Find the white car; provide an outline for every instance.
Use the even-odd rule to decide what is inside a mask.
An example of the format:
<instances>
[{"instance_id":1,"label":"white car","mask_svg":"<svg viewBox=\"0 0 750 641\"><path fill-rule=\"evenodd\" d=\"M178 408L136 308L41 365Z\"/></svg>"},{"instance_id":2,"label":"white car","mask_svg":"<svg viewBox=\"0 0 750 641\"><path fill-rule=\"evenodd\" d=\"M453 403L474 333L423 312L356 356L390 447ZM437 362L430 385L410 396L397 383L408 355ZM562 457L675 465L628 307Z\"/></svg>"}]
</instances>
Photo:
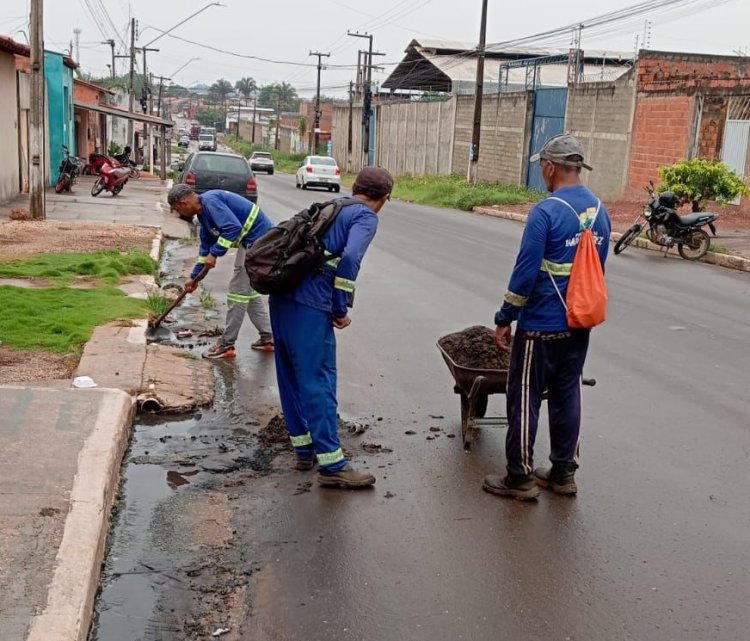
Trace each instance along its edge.
<instances>
[{"instance_id":1,"label":"white car","mask_svg":"<svg viewBox=\"0 0 750 641\"><path fill-rule=\"evenodd\" d=\"M267 152L257 151L252 153L249 161L251 168L255 173L261 171L273 176L275 167L273 158L271 153Z\"/></svg>"},{"instance_id":2,"label":"white car","mask_svg":"<svg viewBox=\"0 0 750 641\"><path fill-rule=\"evenodd\" d=\"M296 187L306 189L311 186L325 187L330 191L340 192L341 171L335 160L331 157L321 156L307 156L300 165L296 173Z\"/></svg>"},{"instance_id":3,"label":"white car","mask_svg":"<svg viewBox=\"0 0 750 641\"><path fill-rule=\"evenodd\" d=\"M215 139L214 135L201 133L199 136L199 151L216 151L217 149L216 139Z\"/></svg>"}]
</instances>

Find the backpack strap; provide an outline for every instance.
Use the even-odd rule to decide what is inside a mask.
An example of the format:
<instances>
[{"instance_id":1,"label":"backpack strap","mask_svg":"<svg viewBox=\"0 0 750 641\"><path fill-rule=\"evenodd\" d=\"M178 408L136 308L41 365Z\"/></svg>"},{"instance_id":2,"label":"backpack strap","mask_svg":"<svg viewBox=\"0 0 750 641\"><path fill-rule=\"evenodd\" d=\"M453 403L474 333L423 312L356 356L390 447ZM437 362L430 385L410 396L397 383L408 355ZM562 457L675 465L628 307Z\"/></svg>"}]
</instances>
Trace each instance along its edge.
<instances>
[{"instance_id":1,"label":"backpack strap","mask_svg":"<svg viewBox=\"0 0 750 641\"><path fill-rule=\"evenodd\" d=\"M584 227L580 220L579 215L573 206L564 199L554 196L550 196L547 200L555 200L567 206L575 216L581 229L591 229L593 226L601 208L601 201L597 198L597 208L589 227ZM567 304L552 274L548 271L547 273L560 300L567 313Z\"/></svg>"}]
</instances>

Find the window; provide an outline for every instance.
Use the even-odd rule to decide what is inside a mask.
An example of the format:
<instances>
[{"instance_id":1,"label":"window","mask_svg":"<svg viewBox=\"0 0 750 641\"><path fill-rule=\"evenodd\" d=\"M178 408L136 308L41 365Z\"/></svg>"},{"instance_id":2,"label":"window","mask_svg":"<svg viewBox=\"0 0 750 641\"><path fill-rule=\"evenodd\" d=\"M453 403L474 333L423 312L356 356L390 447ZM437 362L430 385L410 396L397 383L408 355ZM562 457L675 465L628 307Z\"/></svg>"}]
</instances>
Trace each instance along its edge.
<instances>
[{"instance_id":1,"label":"window","mask_svg":"<svg viewBox=\"0 0 750 641\"><path fill-rule=\"evenodd\" d=\"M246 162L242 157L236 156L224 156L210 154L212 155L200 155L196 157L193 169L197 171L205 171L215 173L233 174L244 175L248 173L248 167Z\"/></svg>"},{"instance_id":2,"label":"window","mask_svg":"<svg viewBox=\"0 0 750 641\"><path fill-rule=\"evenodd\" d=\"M312 165L335 166L337 165L336 161L332 158L328 157L310 157L309 161Z\"/></svg>"}]
</instances>

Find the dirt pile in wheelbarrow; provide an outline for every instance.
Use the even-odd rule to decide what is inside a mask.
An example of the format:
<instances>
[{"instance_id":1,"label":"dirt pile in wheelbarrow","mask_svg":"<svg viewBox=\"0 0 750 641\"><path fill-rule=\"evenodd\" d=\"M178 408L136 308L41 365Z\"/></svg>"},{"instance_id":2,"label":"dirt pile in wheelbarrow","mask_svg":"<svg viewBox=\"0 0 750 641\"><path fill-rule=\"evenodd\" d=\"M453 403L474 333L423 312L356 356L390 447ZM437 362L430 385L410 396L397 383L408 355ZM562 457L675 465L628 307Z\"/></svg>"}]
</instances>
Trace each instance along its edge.
<instances>
[{"instance_id":1,"label":"dirt pile in wheelbarrow","mask_svg":"<svg viewBox=\"0 0 750 641\"><path fill-rule=\"evenodd\" d=\"M509 366L509 355L499 350L495 343L493 330L484 326L473 326L446 336L440 339L440 344L457 365L472 369L484 369L507 370Z\"/></svg>"}]
</instances>

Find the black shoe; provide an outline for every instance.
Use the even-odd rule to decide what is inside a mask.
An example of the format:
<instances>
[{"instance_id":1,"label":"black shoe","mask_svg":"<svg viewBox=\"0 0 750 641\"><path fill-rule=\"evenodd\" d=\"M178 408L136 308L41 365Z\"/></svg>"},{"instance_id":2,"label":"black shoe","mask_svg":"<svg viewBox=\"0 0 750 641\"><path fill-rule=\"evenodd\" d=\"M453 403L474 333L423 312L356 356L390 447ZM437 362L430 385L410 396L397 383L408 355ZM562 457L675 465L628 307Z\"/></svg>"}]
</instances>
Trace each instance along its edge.
<instances>
[{"instance_id":1,"label":"black shoe","mask_svg":"<svg viewBox=\"0 0 750 641\"><path fill-rule=\"evenodd\" d=\"M540 491L534 478L530 475L524 476L513 477L509 475L502 477L495 475L489 475L484 478L483 489L487 492L501 496L515 499L525 501L535 500L539 495Z\"/></svg>"},{"instance_id":2,"label":"black shoe","mask_svg":"<svg viewBox=\"0 0 750 641\"><path fill-rule=\"evenodd\" d=\"M550 468L539 468L535 469L534 474L537 483L541 488L550 489L554 492L561 495L573 495L577 494L578 490L575 480L575 468L565 468L554 466Z\"/></svg>"}]
</instances>

